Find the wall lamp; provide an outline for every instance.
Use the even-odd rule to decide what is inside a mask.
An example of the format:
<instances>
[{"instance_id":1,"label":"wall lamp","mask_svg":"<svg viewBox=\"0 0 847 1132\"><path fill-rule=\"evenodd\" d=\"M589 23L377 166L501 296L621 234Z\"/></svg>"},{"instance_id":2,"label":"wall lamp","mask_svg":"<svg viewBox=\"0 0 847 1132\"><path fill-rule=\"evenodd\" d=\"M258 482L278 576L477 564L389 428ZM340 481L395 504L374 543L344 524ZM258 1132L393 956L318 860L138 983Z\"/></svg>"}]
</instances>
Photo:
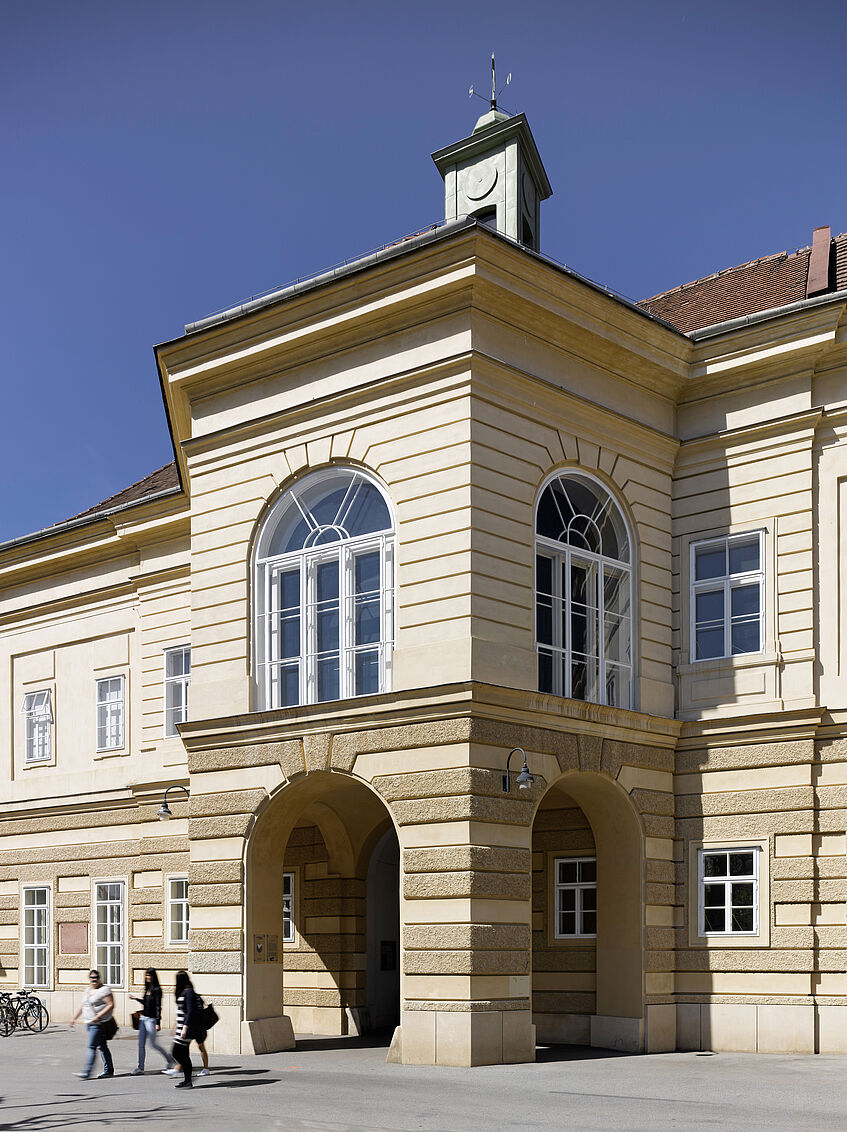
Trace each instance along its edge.
<instances>
[{"instance_id":1,"label":"wall lamp","mask_svg":"<svg viewBox=\"0 0 847 1132\"><path fill-rule=\"evenodd\" d=\"M520 790L526 790L530 788L534 782L534 778L529 771L527 764L527 757L523 748L517 747L511 750L507 758L505 775L502 777L503 789L507 793L511 791L511 783L510 762L512 755L518 752L523 756L523 763L520 771L516 777L516 782Z\"/></svg>"},{"instance_id":2,"label":"wall lamp","mask_svg":"<svg viewBox=\"0 0 847 1132\"><path fill-rule=\"evenodd\" d=\"M184 791L187 799L190 797L188 789L180 784L175 784L166 788L164 793L162 805L157 812L157 817L161 820L168 820L173 816L172 812L167 803L167 797L170 791L177 789Z\"/></svg>"}]
</instances>

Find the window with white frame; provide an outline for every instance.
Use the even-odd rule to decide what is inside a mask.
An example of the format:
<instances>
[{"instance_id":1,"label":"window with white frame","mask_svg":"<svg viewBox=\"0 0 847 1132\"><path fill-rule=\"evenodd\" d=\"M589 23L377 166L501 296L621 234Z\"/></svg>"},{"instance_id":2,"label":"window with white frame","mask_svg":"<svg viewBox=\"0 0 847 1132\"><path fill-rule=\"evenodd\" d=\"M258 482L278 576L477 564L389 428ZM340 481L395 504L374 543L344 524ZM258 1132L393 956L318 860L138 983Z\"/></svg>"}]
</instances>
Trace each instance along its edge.
<instances>
[{"instance_id":1,"label":"window with white frame","mask_svg":"<svg viewBox=\"0 0 847 1132\"><path fill-rule=\"evenodd\" d=\"M123 674L96 680L97 741L97 751L103 751L124 748L124 722L125 700L124 692L125 682Z\"/></svg>"},{"instance_id":2,"label":"window with white frame","mask_svg":"<svg viewBox=\"0 0 847 1132\"><path fill-rule=\"evenodd\" d=\"M26 988L41 988L49 986L50 924L50 889L46 887L25 887L23 891L23 926L24 930L23 951L23 983Z\"/></svg>"},{"instance_id":3,"label":"window with white frame","mask_svg":"<svg viewBox=\"0 0 847 1132\"><path fill-rule=\"evenodd\" d=\"M49 761L52 757L53 717L51 690L30 691L24 695L21 711L25 719L25 762Z\"/></svg>"},{"instance_id":4,"label":"window with white frame","mask_svg":"<svg viewBox=\"0 0 847 1132\"><path fill-rule=\"evenodd\" d=\"M283 922L283 931L282 936L284 944L294 942L295 938L294 915L294 893L295 877L293 872L283 872L283 898L282 902Z\"/></svg>"},{"instance_id":5,"label":"window with white frame","mask_svg":"<svg viewBox=\"0 0 847 1132\"><path fill-rule=\"evenodd\" d=\"M184 877L173 877L168 879L168 903L169 943L175 945L188 943L190 914L188 894L188 880Z\"/></svg>"},{"instance_id":6,"label":"window with white frame","mask_svg":"<svg viewBox=\"0 0 847 1132\"><path fill-rule=\"evenodd\" d=\"M165 714L165 737L177 736L177 725L188 720L188 700L190 681L191 657L191 648L187 645L164 649L164 692Z\"/></svg>"},{"instance_id":7,"label":"window with white frame","mask_svg":"<svg viewBox=\"0 0 847 1132\"><path fill-rule=\"evenodd\" d=\"M596 937L597 925L597 897L596 858L587 856L565 858L557 858L554 863L555 915L555 939Z\"/></svg>"},{"instance_id":8,"label":"window with white frame","mask_svg":"<svg viewBox=\"0 0 847 1132\"><path fill-rule=\"evenodd\" d=\"M394 531L390 508L381 488L364 472L335 466L310 473L283 495L265 520L257 542L255 586L257 700L262 709L335 700L389 690L393 642Z\"/></svg>"},{"instance_id":9,"label":"window with white frame","mask_svg":"<svg viewBox=\"0 0 847 1132\"><path fill-rule=\"evenodd\" d=\"M95 882L95 967L100 971L103 981L111 986L123 986L125 930L124 901L124 882L120 881Z\"/></svg>"},{"instance_id":10,"label":"window with white frame","mask_svg":"<svg viewBox=\"0 0 847 1132\"><path fill-rule=\"evenodd\" d=\"M582 472L557 475L543 489L537 505L535 553L536 589L536 638L539 690L567 697L626 708L632 707L632 597L630 537L621 511L607 490Z\"/></svg>"},{"instance_id":11,"label":"window with white frame","mask_svg":"<svg viewBox=\"0 0 847 1132\"><path fill-rule=\"evenodd\" d=\"M719 849L699 849L698 881L699 931L700 936L719 935L757 935L759 930L759 847Z\"/></svg>"},{"instance_id":12,"label":"window with white frame","mask_svg":"<svg viewBox=\"0 0 847 1132\"><path fill-rule=\"evenodd\" d=\"M696 542L691 545L691 618L692 662L762 652L764 637L764 532L752 532Z\"/></svg>"}]
</instances>

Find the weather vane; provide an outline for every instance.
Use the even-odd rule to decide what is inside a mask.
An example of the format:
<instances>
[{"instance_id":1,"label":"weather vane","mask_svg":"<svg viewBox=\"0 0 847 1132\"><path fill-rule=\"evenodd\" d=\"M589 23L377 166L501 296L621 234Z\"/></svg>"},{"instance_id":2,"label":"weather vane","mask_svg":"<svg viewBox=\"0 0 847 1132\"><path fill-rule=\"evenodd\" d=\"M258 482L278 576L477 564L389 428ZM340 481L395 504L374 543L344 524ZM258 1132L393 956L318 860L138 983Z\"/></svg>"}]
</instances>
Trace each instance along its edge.
<instances>
[{"instance_id":1,"label":"weather vane","mask_svg":"<svg viewBox=\"0 0 847 1132\"><path fill-rule=\"evenodd\" d=\"M504 89L511 83L512 77L511 71L507 76L506 81L498 92L496 85L495 55L492 51L491 60L491 86L490 109L493 111L497 110L497 100ZM484 101L489 101L485 97L477 92L472 84L468 91L468 98L475 96L480 98Z\"/></svg>"}]
</instances>

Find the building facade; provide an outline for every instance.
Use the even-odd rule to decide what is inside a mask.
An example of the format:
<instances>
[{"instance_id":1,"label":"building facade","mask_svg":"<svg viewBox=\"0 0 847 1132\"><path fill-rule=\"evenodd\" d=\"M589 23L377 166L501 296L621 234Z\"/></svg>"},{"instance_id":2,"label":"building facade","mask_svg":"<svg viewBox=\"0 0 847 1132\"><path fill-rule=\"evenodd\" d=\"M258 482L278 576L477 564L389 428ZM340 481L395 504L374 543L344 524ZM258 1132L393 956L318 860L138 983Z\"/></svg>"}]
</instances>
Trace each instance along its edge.
<instances>
[{"instance_id":1,"label":"building facade","mask_svg":"<svg viewBox=\"0 0 847 1132\"><path fill-rule=\"evenodd\" d=\"M222 1052L260 1052L292 1046L297 1033L393 1032L389 1057L405 1063L463 1065L534 1060L536 1043L571 1042L628 1050L847 1051L845 836L847 821L847 637L841 632L843 487L847 480L847 239L817 229L811 248L745 265L635 305L540 255L540 206L551 190L526 121L492 110L468 138L433 155L445 182L446 222L344 268L202 321L155 351L177 460L79 517L0 547L0 725L5 736L0 829L0 984L37 986L55 1019L72 1014L93 964L114 988L121 1013L152 964L166 984L185 966L222 1019L210 1037Z\"/></svg>"}]
</instances>

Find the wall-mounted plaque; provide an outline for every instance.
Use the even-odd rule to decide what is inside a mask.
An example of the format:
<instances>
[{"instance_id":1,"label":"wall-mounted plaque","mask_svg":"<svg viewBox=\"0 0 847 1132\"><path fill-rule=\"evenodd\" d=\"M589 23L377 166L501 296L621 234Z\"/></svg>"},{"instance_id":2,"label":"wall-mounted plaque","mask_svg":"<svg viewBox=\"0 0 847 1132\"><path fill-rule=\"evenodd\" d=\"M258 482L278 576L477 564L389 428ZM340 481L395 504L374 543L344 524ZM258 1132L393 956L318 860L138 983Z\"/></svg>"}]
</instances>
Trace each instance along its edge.
<instances>
[{"instance_id":1,"label":"wall-mounted plaque","mask_svg":"<svg viewBox=\"0 0 847 1132\"><path fill-rule=\"evenodd\" d=\"M258 963L266 961L266 936L263 934L254 934L253 939L254 943L253 950L253 960Z\"/></svg>"},{"instance_id":2,"label":"wall-mounted plaque","mask_svg":"<svg viewBox=\"0 0 847 1132\"><path fill-rule=\"evenodd\" d=\"M89 950L88 935L88 924L83 922L59 924L59 953L65 955L75 955L88 954Z\"/></svg>"},{"instance_id":3,"label":"wall-mounted plaque","mask_svg":"<svg viewBox=\"0 0 847 1132\"><path fill-rule=\"evenodd\" d=\"M266 961L275 963L279 961L279 936L275 934L269 934L266 938Z\"/></svg>"}]
</instances>

